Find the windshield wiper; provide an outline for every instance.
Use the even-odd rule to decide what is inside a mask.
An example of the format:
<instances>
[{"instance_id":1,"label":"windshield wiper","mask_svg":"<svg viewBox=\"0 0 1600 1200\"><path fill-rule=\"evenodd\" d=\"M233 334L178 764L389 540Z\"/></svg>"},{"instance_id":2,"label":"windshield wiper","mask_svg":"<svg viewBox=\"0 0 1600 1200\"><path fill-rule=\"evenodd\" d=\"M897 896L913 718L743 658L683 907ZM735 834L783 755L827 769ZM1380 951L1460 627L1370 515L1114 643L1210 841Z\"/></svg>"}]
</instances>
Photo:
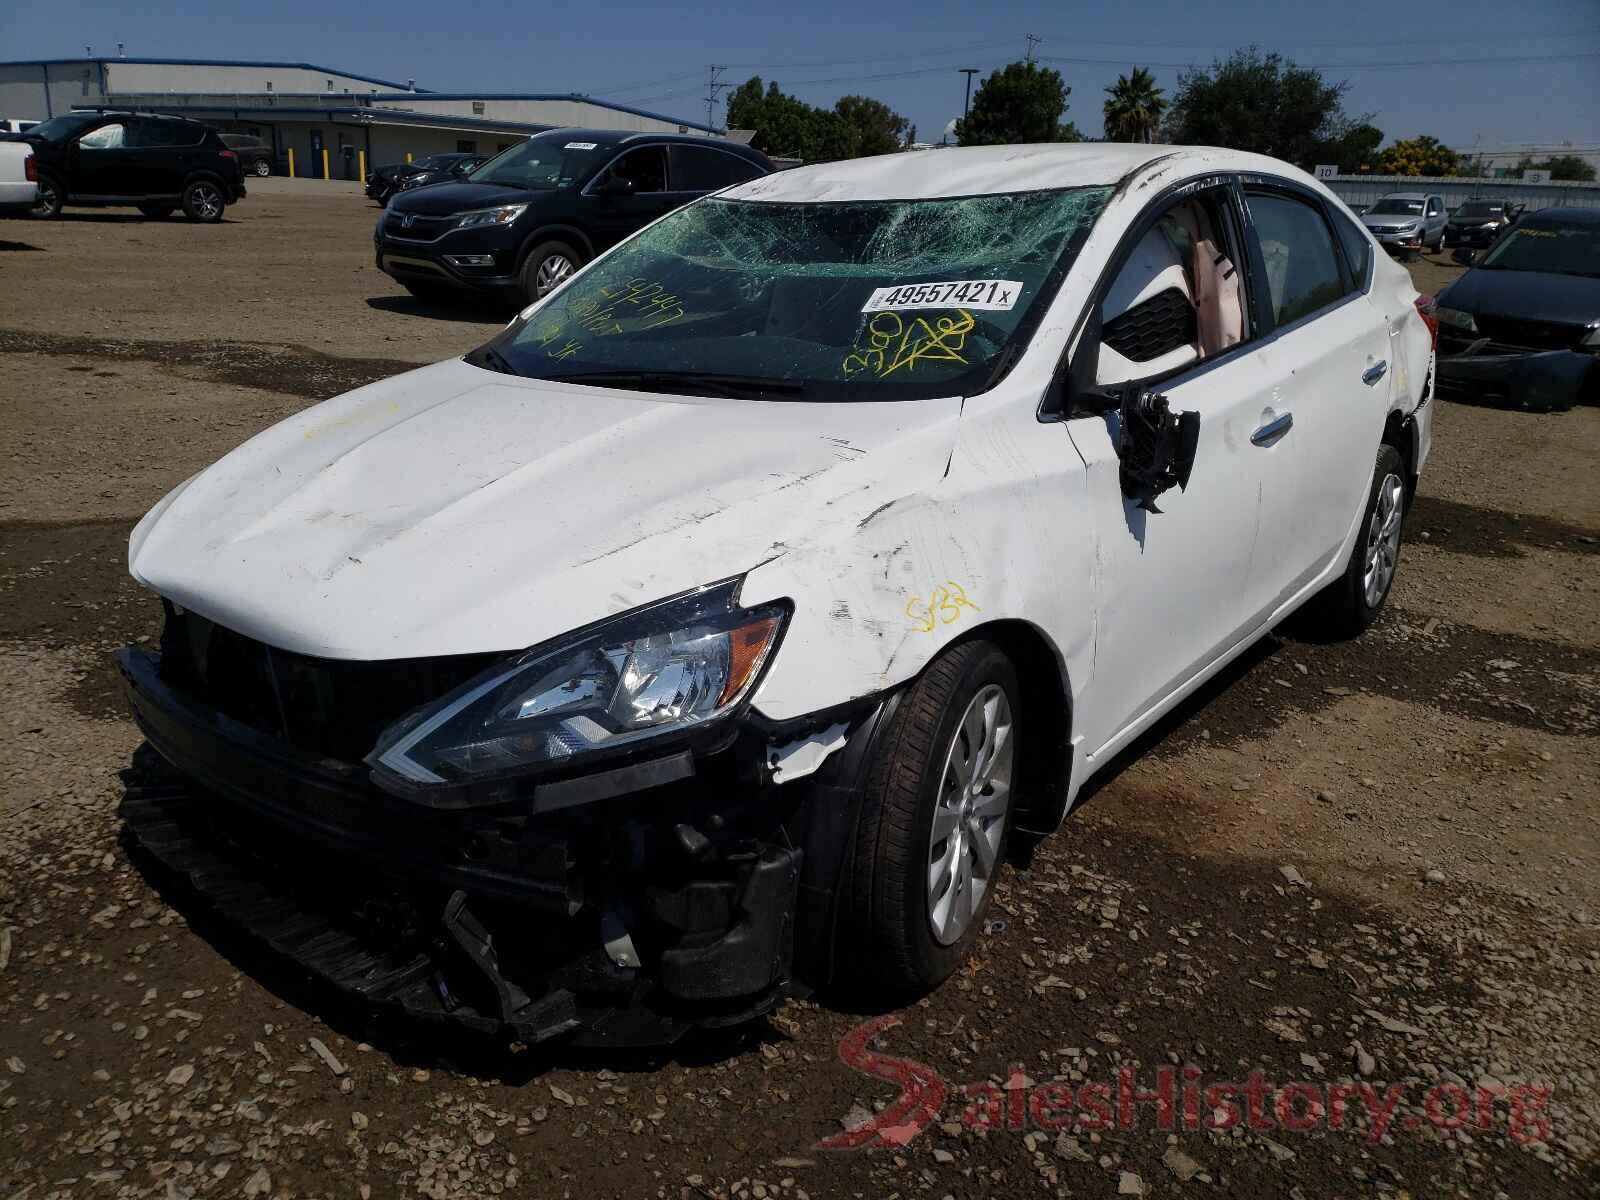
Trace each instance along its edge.
<instances>
[{"instance_id":1,"label":"windshield wiper","mask_svg":"<svg viewBox=\"0 0 1600 1200\"><path fill-rule=\"evenodd\" d=\"M805 392L805 386L798 381L756 376L669 370L624 371L620 370L598 370L540 376L547 380L644 391L667 392L691 390L736 397L758 396L765 394L797 395Z\"/></svg>"},{"instance_id":2,"label":"windshield wiper","mask_svg":"<svg viewBox=\"0 0 1600 1200\"><path fill-rule=\"evenodd\" d=\"M492 345L485 345L470 352L463 356L464 361L480 368L510 375L520 375L507 358Z\"/></svg>"}]
</instances>

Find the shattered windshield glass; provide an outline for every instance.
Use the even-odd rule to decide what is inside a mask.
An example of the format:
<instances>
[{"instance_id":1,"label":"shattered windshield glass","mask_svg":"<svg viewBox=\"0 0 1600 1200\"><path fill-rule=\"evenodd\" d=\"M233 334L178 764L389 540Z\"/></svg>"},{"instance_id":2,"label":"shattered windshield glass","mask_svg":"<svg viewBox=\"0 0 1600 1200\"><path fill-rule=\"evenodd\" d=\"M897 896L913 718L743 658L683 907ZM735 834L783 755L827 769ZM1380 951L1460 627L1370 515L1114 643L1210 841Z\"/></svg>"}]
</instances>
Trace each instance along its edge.
<instances>
[{"instance_id":1,"label":"shattered windshield glass","mask_svg":"<svg viewBox=\"0 0 1600 1200\"><path fill-rule=\"evenodd\" d=\"M594 265L468 360L521 375L650 390L831 400L901 400L979 392L992 385L1027 340L1111 193L1106 187L942 199L799 204L709 199L678 210Z\"/></svg>"}]
</instances>

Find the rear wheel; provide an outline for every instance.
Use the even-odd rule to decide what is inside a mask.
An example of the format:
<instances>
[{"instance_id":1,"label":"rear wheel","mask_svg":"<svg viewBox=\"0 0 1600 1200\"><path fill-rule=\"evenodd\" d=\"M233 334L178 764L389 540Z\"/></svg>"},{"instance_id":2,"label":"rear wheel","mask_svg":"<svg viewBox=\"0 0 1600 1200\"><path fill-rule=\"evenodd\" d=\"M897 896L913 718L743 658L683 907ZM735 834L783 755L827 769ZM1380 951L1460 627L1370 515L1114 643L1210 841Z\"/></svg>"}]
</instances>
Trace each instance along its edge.
<instances>
[{"instance_id":1,"label":"rear wheel","mask_svg":"<svg viewBox=\"0 0 1600 1200\"><path fill-rule=\"evenodd\" d=\"M1020 695L1016 672L1007 656L992 642L973 640L936 659L904 696L868 777L850 877L842 897L841 949L854 977L882 995L897 997L923 992L942 982L968 957L980 933L1005 856L1017 759L1016 734Z\"/></svg>"},{"instance_id":2,"label":"rear wheel","mask_svg":"<svg viewBox=\"0 0 1600 1200\"><path fill-rule=\"evenodd\" d=\"M162 219L171 215L176 206L170 203L142 203L137 206L139 211L146 217L152 219Z\"/></svg>"},{"instance_id":3,"label":"rear wheel","mask_svg":"<svg viewBox=\"0 0 1600 1200\"><path fill-rule=\"evenodd\" d=\"M30 216L36 219L55 219L60 215L64 200L64 192L60 184L53 176L41 173L37 182L37 194L35 202L30 211Z\"/></svg>"},{"instance_id":4,"label":"rear wheel","mask_svg":"<svg viewBox=\"0 0 1600 1200\"><path fill-rule=\"evenodd\" d=\"M1309 602L1304 611L1302 621L1306 634L1331 639L1353 637L1369 627L1390 593L1397 572L1403 520L1406 508L1405 465L1397 449L1385 443L1379 447L1373 477L1357 538L1344 573Z\"/></svg>"},{"instance_id":5,"label":"rear wheel","mask_svg":"<svg viewBox=\"0 0 1600 1200\"><path fill-rule=\"evenodd\" d=\"M530 302L544 298L563 284L582 264L582 255L571 246L559 241L548 241L533 247L524 260L522 279L524 296Z\"/></svg>"},{"instance_id":6,"label":"rear wheel","mask_svg":"<svg viewBox=\"0 0 1600 1200\"><path fill-rule=\"evenodd\" d=\"M182 196L182 207L185 214L192 222L216 223L221 221L225 207L225 200L220 186L211 180L202 179L191 182L185 189Z\"/></svg>"},{"instance_id":7,"label":"rear wheel","mask_svg":"<svg viewBox=\"0 0 1600 1200\"><path fill-rule=\"evenodd\" d=\"M258 159L254 165L252 173L258 177L266 177L270 175L270 166L266 159Z\"/></svg>"}]
</instances>

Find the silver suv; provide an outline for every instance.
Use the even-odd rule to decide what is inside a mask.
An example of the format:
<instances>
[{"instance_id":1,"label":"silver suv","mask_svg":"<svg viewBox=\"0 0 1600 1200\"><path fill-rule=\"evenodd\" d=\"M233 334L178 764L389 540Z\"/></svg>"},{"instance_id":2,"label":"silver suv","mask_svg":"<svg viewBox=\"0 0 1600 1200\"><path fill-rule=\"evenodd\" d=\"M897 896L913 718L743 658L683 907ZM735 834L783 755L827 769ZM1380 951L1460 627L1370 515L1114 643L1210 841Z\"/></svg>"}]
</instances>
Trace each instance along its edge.
<instances>
[{"instance_id":1,"label":"silver suv","mask_svg":"<svg viewBox=\"0 0 1600 1200\"><path fill-rule=\"evenodd\" d=\"M1379 242L1386 247L1411 250L1426 249L1439 250L1443 245L1448 217L1441 195L1415 192L1402 192L1385 195L1363 213L1360 219Z\"/></svg>"}]
</instances>

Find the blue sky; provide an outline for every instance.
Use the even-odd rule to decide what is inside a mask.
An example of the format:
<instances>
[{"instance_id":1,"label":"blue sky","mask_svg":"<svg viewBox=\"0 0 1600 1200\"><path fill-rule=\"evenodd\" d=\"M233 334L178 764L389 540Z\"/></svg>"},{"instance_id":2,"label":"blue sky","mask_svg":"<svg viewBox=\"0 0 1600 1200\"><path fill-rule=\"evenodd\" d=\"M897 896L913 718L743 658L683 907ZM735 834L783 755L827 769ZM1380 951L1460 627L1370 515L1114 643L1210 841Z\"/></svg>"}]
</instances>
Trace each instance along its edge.
<instances>
[{"instance_id":1,"label":"blue sky","mask_svg":"<svg viewBox=\"0 0 1600 1200\"><path fill-rule=\"evenodd\" d=\"M1459 148L1570 140L1582 147L1600 147L1600 4L1595 0L1474 0L1405 4L1384 0L1344 0L1312 8L1286 0L1135 0L1089 7L1029 0L997 0L980 4L927 0L872 6L859 0L748 0L740 4L665 4L652 0L535 4L522 0L383 0L167 0L156 6L123 0L63 0L42 4L0 3L0 59L76 56L87 42L106 55L122 40L130 56L218 57L302 60L441 90L581 91L684 117L703 117L706 64L729 64L722 78L736 82L758 73L816 104L854 91L879 97L913 121L929 141L962 109L963 66L991 70L1023 55L1025 33L1041 35L1036 55L1059 69L1073 89L1067 118L1098 135L1104 87L1132 64L1148 65L1169 93L1183 64L1201 64L1251 41L1351 82L1346 111L1370 113L1391 138L1430 133Z\"/></svg>"}]
</instances>

